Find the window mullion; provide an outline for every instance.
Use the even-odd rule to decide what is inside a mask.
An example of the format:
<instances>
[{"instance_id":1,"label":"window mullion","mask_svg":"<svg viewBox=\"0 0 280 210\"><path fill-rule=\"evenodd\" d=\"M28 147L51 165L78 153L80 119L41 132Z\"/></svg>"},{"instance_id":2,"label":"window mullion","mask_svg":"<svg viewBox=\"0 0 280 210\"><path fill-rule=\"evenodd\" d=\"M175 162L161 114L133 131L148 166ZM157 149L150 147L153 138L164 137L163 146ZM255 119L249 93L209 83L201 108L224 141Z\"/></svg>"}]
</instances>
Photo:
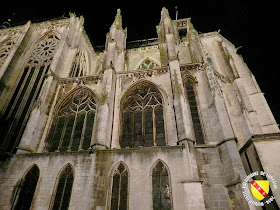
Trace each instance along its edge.
<instances>
[{"instance_id":1,"label":"window mullion","mask_svg":"<svg viewBox=\"0 0 280 210\"><path fill-rule=\"evenodd\" d=\"M119 185L118 189L119 187L118 191L119 189L118 194L118 209L120 209L120 205L121 191L121 174L119 174Z\"/></svg>"},{"instance_id":2,"label":"window mullion","mask_svg":"<svg viewBox=\"0 0 280 210\"><path fill-rule=\"evenodd\" d=\"M69 143L68 150L66 151L71 151L71 149L73 141L75 131L76 127L78 112L78 110L75 114L75 117L72 130L71 135L70 142ZM79 108L76 109L79 110Z\"/></svg>"},{"instance_id":3,"label":"window mullion","mask_svg":"<svg viewBox=\"0 0 280 210\"><path fill-rule=\"evenodd\" d=\"M82 131L80 142L78 150L80 151L82 148L83 143L84 139L84 135L86 127L88 113L91 111L87 111L89 112L86 112L84 119Z\"/></svg>"},{"instance_id":4,"label":"window mullion","mask_svg":"<svg viewBox=\"0 0 280 210\"><path fill-rule=\"evenodd\" d=\"M65 133L66 128L69 120L69 116L67 116L64 122L63 130L62 131L59 144L57 150L58 151L60 151L60 149L62 145Z\"/></svg>"},{"instance_id":5,"label":"window mullion","mask_svg":"<svg viewBox=\"0 0 280 210\"><path fill-rule=\"evenodd\" d=\"M157 146L156 137L156 120L155 113L154 112L155 108L156 107L152 106L152 111L153 125L153 136L154 146Z\"/></svg>"}]
</instances>

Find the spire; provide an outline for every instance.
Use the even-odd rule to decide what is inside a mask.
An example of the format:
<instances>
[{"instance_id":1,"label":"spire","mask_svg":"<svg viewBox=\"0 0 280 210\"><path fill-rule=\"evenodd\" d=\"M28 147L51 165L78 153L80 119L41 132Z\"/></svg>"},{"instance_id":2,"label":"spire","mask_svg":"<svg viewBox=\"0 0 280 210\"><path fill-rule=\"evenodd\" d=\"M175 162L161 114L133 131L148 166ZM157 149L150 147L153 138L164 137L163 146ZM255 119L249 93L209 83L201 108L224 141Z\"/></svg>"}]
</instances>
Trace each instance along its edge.
<instances>
[{"instance_id":1,"label":"spire","mask_svg":"<svg viewBox=\"0 0 280 210\"><path fill-rule=\"evenodd\" d=\"M112 26L115 25L117 29L123 28L122 27L122 21L121 10L119 9L117 9L117 13L115 17L115 19L112 25Z\"/></svg>"},{"instance_id":2,"label":"spire","mask_svg":"<svg viewBox=\"0 0 280 210\"><path fill-rule=\"evenodd\" d=\"M188 31L193 30L195 30L192 23L191 24L191 19L189 17L188 24Z\"/></svg>"},{"instance_id":3,"label":"spire","mask_svg":"<svg viewBox=\"0 0 280 210\"><path fill-rule=\"evenodd\" d=\"M169 14L168 10L164 7L163 6L161 13L161 18L163 19L169 17L167 18L171 18L169 16Z\"/></svg>"}]
</instances>

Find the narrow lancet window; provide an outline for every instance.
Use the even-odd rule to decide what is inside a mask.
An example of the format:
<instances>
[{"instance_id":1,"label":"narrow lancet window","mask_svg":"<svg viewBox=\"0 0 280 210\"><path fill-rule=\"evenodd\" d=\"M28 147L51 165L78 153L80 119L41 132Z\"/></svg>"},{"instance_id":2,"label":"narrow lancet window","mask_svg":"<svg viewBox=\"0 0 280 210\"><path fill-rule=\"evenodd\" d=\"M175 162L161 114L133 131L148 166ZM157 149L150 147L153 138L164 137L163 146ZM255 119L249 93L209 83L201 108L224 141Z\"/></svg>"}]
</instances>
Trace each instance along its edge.
<instances>
[{"instance_id":1,"label":"narrow lancet window","mask_svg":"<svg viewBox=\"0 0 280 210\"><path fill-rule=\"evenodd\" d=\"M197 103L194 87L194 85L193 81L189 79L186 83L186 88L187 98L189 103L190 109L193 125L194 132L196 140L196 144L203 144L205 143L204 140L203 132L200 119Z\"/></svg>"},{"instance_id":2,"label":"narrow lancet window","mask_svg":"<svg viewBox=\"0 0 280 210\"><path fill-rule=\"evenodd\" d=\"M52 127L49 134L48 141L49 145L48 149L50 152L61 151L72 151L87 150L90 146L91 141L92 133L96 110L96 105L93 94L92 92L86 89L81 88L74 92L71 98L69 95L68 100L62 104L57 112L53 122Z\"/></svg>"},{"instance_id":3,"label":"narrow lancet window","mask_svg":"<svg viewBox=\"0 0 280 210\"><path fill-rule=\"evenodd\" d=\"M120 163L116 169L114 171L113 175L113 179L111 195L111 210L124 210L128 209L128 173L127 169L124 164Z\"/></svg>"},{"instance_id":4,"label":"narrow lancet window","mask_svg":"<svg viewBox=\"0 0 280 210\"><path fill-rule=\"evenodd\" d=\"M39 177L39 168L35 165L30 169L21 182L20 185L19 189L18 189L14 207L11 209L30 209L36 188Z\"/></svg>"},{"instance_id":5,"label":"narrow lancet window","mask_svg":"<svg viewBox=\"0 0 280 210\"><path fill-rule=\"evenodd\" d=\"M156 210L162 210L162 209L166 210L171 209L171 189L170 184L168 171L165 165L160 160L155 166L153 169L152 174L152 187L153 205L153 209Z\"/></svg>"},{"instance_id":6,"label":"narrow lancet window","mask_svg":"<svg viewBox=\"0 0 280 210\"><path fill-rule=\"evenodd\" d=\"M60 174L58 179L58 183L56 187L55 196L53 204L53 210L61 210L68 209L70 201L72 191L72 187L74 179L74 175L73 168L69 165L68 164Z\"/></svg>"},{"instance_id":7,"label":"narrow lancet window","mask_svg":"<svg viewBox=\"0 0 280 210\"><path fill-rule=\"evenodd\" d=\"M141 83L132 89L130 93L127 95L123 101L122 118L122 128L121 147L124 148L148 147L155 146L166 146L165 131L163 112L163 99L159 91L152 85L148 83Z\"/></svg>"}]
</instances>

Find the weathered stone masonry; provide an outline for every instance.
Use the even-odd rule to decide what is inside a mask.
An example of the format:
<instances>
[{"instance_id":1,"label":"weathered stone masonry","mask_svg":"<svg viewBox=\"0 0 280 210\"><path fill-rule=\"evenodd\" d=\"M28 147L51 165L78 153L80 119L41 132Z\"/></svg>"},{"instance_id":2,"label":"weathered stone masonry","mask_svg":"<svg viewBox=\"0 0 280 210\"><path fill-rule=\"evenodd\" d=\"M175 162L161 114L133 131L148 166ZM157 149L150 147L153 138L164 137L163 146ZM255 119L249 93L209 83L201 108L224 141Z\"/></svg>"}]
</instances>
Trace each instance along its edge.
<instances>
[{"instance_id":1,"label":"weathered stone masonry","mask_svg":"<svg viewBox=\"0 0 280 210\"><path fill-rule=\"evenodd\" d=\"M70 167L73 174L73 183L68 204L69 209L115 209L114 193L116 177L124 181L118 166L124 166L127 178L125 197L120 193L116 205L125 205L130 209L160 209L158 205L170 209L259 209L247 203L242 194L241 185L246 176L254 171L263 170L272 175L280 185L279 157L280 141L279 128L261 91L253 75L233 44L217 32L198 34L189 18L173 21L169 16L167 9L162 8L160 24L156 28L159 38L126 43L127 29L122 29L122 18L119 9L106 37L105 49L97 52L92 45L84 29L84 18L71 14L69 18L39 23L28 22L24 25L0 30L0 118L1 123L0 202L0 209L13 209L18 207L29 172L34 165L39 168L38 182L29 204L31 209L52 209L59 198L57 192L66 167ZM155 186L155 167L163 166L161 177L166 182L164 199L157 201ZM280 190L271 189L277 200L270 207L280 204ZM132 92L136 94L133 101L130 97ZM124 106L130 99L132 104Z\"/></svg>"}]
</instances>

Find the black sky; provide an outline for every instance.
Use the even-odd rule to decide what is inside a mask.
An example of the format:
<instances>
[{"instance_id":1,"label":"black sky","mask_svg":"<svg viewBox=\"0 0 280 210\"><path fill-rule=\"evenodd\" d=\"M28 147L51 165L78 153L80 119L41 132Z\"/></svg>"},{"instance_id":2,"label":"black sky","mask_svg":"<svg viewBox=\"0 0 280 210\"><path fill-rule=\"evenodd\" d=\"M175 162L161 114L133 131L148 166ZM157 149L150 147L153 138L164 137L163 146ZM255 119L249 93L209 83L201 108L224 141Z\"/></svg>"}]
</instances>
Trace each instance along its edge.
<instances>
[{"instance_id":1,"label":"black sky","mask_svg":"<svg viewBox=\"0 0 280 210\"><path fill-rule=\"evenodd\" d=\"M280 18L278 17L279 11L277 1L274 4L268 1L220 1L212 1L164 0L160 1L156 0L146 0L138 1L132 0L120 1L112 3L107 0L93 1L79 1L75 0L66 2L54 1L35 1L31 3L24 1L15 3L14 1L8 2L0 7L0 24L11 18L11 26L23 24L30 20L33 22L38 22L46 20L65 16L69 16L69 12L75 13L78 16L82 15L85 19L85 28L94 46L104 45L106 35L114 19L117 9L120 7L123 19L123 28L127 27L128 35L127 40L130 41L157 37L156 28L160 20L160 15L162 7L166 7L169 11L171 18L175 20L175 6L178 6L178 18L184 18L191 17L193 25L198 31L203 33L221 30L220 33L237 47L242 46L238 51L243 57L249 68L255 76L257 81L267 100L278 123L280 123L280 99L278 99L279 81L278 77L280 53L277 49L279 45L278 28Z\"/></svg>"}]
</instances>

